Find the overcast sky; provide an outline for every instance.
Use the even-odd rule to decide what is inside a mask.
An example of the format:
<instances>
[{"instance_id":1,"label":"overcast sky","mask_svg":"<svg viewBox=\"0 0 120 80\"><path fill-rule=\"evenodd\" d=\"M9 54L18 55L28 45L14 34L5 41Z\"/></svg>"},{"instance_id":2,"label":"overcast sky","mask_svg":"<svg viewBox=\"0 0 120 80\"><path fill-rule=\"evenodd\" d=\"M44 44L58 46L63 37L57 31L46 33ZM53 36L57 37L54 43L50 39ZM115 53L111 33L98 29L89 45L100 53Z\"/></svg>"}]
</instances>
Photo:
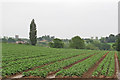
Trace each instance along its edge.
<instances>
[{"instance_id":1,"label":"overcast sky","mask_svg":"<svg viewBox=\"0 0 120 80\"><path fill-rule=\"evenodd\" d=\"M1 14L2 12L1 18L2 16L1 23L2 29L2 33L0 33L0 36L9 36L13 37L17 34L18 35L22 38L29 38L29 29L31 20L34 19L37 26L37 36L39 37L44 35L48 35L55 36L59 38L72 38L72 37L77 35L83 38L91 37L93 36L94 37L99 36L97 37L107 36L112 33L113 34L117 34L118 32L118 0L38 0L17 0L19 1L14 0L10 0L9 2L6 0L5 0L0 4L2 4L1 9L2 7Z\"/></svg>"}]
</instances>

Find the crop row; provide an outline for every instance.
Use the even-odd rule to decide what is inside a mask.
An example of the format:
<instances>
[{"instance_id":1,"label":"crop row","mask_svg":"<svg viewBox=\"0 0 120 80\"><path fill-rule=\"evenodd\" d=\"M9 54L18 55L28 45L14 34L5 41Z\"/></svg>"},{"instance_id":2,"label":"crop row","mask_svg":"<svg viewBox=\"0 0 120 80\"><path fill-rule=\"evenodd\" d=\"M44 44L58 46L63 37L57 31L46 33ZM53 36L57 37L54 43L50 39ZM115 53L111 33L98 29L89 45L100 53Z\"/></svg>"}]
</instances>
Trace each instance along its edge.
<instances>
[{"instance_id":1,"label":"crop row","mask_svg":"<svg viewBox=\"0 0 120 80\"><path fill-rule=\"evenodd\" d=\"M56 62L53 64L48 65L37 69L33 71L25 72L22 74L25 76L31 76L32 75L33 76L46 77L49 73L57 71L64 68L65 67L71 65L71 64L76 62L77 61L81 60L91 55L92 54L85 54L87 55L78 56L71 59L66 60L58 62ZM100 53L96 54L97 55Z\"/></svg>"},{"instance_id":2,"label":"crop row","mask_svg":"<svg viewBox=\"0 0 120 80\"><path fill-rule=\"evenodd\" d=\"M7 63L12 62L10 61L15 61L25 59L33 58L40 57L45 56L43 57L51 55L63 54L76 53L80 53L78 54L82 53L81 54L87 51L83 50L79 50L69 49L70 50L64 49L55 49L51 48L37 47L25 45L10 44L3 44L2 49L3 47L2 54L2 62ZM93 52L90 50L88 50L88 52Z\"/></svg>"},{"instance_id":3,"label":"crop row","mask_svg":"<svg viewBox=\"0 0 120 80\"><path fill-rule=\"evenodd\" d=\"M99 65L95 71L93 72L92 76L99 77L101 75L108 76L112 76L113 75L115 71L115 67L114 54L115 53L111 52L105 57L107 58L104 58L104 59Z\"/></svg>"},{"instance_id":4,"label":"crop row","mask_svg":"<svg viewBox=\"0 0 120 80\"><path fill-rule=\"evenodd\" d=\"M85 60L77 64L76 64L73 66L65 70L64 69L56 73L56 76L60 76L58 75L65 76L70 76L68 77L76 76L81 77L84 73L88 71L88 69L95 65L96 62L100 60L99 59L106 53L103 52L101 53L100 53Z\"/></svg>"},{"instance_id":5,"label":"crop row","mask_svg":"<svg viewBox=\"0 0 120 80\"><path fill-rule=\"evenodd\" d=\"M8 67L3 68L2 71L2 75L4 78L7 74L9 76L14 74L20 72L33 68L37 66L39 66L53 62L57 62L56 61L64 59L70 57L74 56L76 54L70 53L72 54L67 55L69 54L65 54L61 56L49 58L47 59L36 59L34 60L30 59L23 62L19 64L12 65ZM88 53L90 55L93 53L86 52L86 55ZM77 54L78 54L78 53L77 52Z\"/></svg>"},{"instance_id":6,"label":"crop row","mask_svg":"<svg viewBox=\"0 0 120 80\"><path fill-rule=\"evenodd\" d=\"M7 67L2 68L2 74L4 77L5 75L11 75L17 73L18 72L24 71L24 70L30 69L37 66L41 66L42 65L50 63L50 62L53 62L58 60L60 60L71 56L71 55L63 55L63 56L59 56L59 57L52 57L53 58L41 59L41 57L38 59L38 58L34 60L32 60L32 59L26 60L21 63L18 62L18 64L15 64ZM17 63L17 60L16 63ZM73 56L73 55L72 56Z\"/></svg>"},{"instance_id":7,"label":"crop row","mask_svg":"<svg viewBox=\"0 0 120 80\"><path fill-rule=\"evenodd\" d=\"M65 58L67 58L79 55L83 55L87 53L89 53L89 51L85 53L81 52L77 53L72 53L72 52L68 54L70 55L66 54L55 54L57 55L51 54L52 55L38 57L27 59L23 59L15 61L7 62L3 62L2 65L3 69L5 67L7 67L20 64L23 63L31 63L31 61L34 62L34 61L38 61L52 58L63 56ZM60 57L60 59L61 59L61 58Z\"/></svg>"},{"instance_id":8,"label":"crop row","mask_svg":"<svg viewBox=\"0 0 120 80\"><path fill-rule=\"evenodd\" d=\"M20 48L22 47L19 48L19 47L14 48L16 47L8 49L7 50L5 46L5 50L3 49L3 57L2 61L5 62L7 62L19 60L33 58L40 57L45 56L43 57L51 55L51 52L53 56L54 55L62 53L66 53L67 55L68 51L67 53L63 51L62 52L59 50L54 51L54 49L52 50L53 49L48 50L45 48L39 48L39 50L36 50L36 46L34 50L34 46L32 50L30 46L30 49L28 45L28 47L23 46L25 47ZM8 57L4 56L4 54L9 54L9 56Z\"/></svg>"},{"instance_id":9,"label":"crop row","mask_svg":"<svg viewBox=\"0 0 120 80\"><path fill-rule=\"evenodd\" d=\"M15 61L7 62L3 62L2 65L3 68L7 66L9 67L9 66L13 65L17 65L21 63L30 63L32 59L33 63L35 61L48 59L57 57L65 55L63 54L57 54L55 55L51 55L38 57L26 59L23 59ZM73 53L69 53L69 55L67 56L66 54L65 58L68 57L76 56L78 55L78 53L74 53L73 55ZM82 54L81 53L81 55L82 55Z\"/></svg>"}]
</instances>

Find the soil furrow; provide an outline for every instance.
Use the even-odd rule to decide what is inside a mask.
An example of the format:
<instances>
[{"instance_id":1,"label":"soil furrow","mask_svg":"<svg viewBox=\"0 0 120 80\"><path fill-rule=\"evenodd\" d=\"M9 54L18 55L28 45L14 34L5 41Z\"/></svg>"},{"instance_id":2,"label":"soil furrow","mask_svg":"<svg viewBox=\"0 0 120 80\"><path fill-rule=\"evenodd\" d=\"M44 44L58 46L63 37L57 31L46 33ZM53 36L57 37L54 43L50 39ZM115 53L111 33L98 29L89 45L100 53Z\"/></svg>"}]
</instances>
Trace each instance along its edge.
<instances>
[{"instance_id":1,"label":"soil furrow","mask_svg":"<svg viewBox=\"0 0 120 80\"><path fill-rule=\"evenodd\" d=\"M116 73L115 73L117 78L119 79L117 80L120 80L120 75L119 66L118 57L116 53L115 52L115 56L116 68Z\"/></svg>"},{"instance_id":2,"label":"soil furrow","mask_svg":"<svg viewBox=\"0 0 120 80\"><path fill-rule=\"evenodd\" d=\"M117 77L117 64L116 60L117 56L116 58L116 52L114 56L115 60L115 70L114 77Z\"/></svg>"},{"instance_id":3,"label":"soil furrow","mask_svg":"<svg viewBox=\"0 0 120 80\"><path fill-rule=\"evenodd\" d=\"M98 61L97 61L95 65L89 69L88 70L88 71L83 74L82 78L92 78L92 73L96 70L99 65L103 60L109 52L106 53L106 54L102 56L102 58Z\"/></svg>"}]
</instances>

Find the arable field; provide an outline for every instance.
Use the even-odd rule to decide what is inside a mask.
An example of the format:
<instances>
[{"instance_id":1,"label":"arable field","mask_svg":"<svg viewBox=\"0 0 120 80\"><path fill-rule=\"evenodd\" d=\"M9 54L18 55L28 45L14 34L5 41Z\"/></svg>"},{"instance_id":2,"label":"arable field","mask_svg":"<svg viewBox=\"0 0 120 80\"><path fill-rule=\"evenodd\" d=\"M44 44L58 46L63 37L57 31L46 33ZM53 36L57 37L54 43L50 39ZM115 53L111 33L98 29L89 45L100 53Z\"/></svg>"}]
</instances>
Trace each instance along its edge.
<instances>
[{"instance_id":1,"label":"arable field","mask_svg":"<svg viewBox=\"0 0 120 80\"><path fill-rule=\"evenodd\" d=\"M11 44L3 43L2 46L2 77L5 78L115 78L117 77L116 73L118 69L118 67L116 66L118 63L118 53L115 51L105 51L95 50L91 50L67 49L63 49L49 48L26 45L16 44Z\"/></svg>"}]
</instances>

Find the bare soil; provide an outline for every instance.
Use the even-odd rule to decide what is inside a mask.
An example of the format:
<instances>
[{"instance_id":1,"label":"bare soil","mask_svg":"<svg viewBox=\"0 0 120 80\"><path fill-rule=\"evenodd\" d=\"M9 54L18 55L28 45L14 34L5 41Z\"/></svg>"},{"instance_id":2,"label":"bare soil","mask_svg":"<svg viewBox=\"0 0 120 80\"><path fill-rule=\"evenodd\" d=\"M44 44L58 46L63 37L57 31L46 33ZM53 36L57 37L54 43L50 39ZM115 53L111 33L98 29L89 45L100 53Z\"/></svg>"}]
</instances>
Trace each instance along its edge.
<instances>
[{"instance_id":1,"label":"bare soil","mask_svg":"<svg viewBox=\"0 0 120 80\"><path fill-rule=\"evenodd\" d=\"M115 77L119 78L117 79L120 80L120 75L119 66L118 57L116 53L115 52L115 57L116 69L115 74L117 75Z\"/></svg>"},{"instance_id":2,"label":"bare soil","mask_svg":"<svg viewBox=\"0 0 120 80\"><path fill-rule=\"evenodd\" d=\"M13 77L11 78L22 78L24 76L22 75L18 75Z\"/></svg>"},{"instance_id":3,"label":"bare soil","mask_svg":"<svg viewBox=\"0 0 120 80\"><path fill-rule=\"evenodd\" d=\"M114 77L117 77L117 60L116 59L117 57L116 52L114 57L115 59L115 70Z\"/></svg>"},{"instance_id":4,"label":"bare soil","mask_svg":"<svg viewBox=\"0 0 120 80\"><path fill-rule=\"evenodd\" d=\"M28 77L23 77L26 78L42 78L38 76L26 76Z\"/></svg>"},{"instance_id":5,"label":"bare soil","mask_svg":"<svg viewBox=\"0 0 120 80\"><path fill-rule=\"evenodd\" d=\"M53 75L48 76L45 78L55 78L55 74Z\"/></svg>"}]
</instances>

